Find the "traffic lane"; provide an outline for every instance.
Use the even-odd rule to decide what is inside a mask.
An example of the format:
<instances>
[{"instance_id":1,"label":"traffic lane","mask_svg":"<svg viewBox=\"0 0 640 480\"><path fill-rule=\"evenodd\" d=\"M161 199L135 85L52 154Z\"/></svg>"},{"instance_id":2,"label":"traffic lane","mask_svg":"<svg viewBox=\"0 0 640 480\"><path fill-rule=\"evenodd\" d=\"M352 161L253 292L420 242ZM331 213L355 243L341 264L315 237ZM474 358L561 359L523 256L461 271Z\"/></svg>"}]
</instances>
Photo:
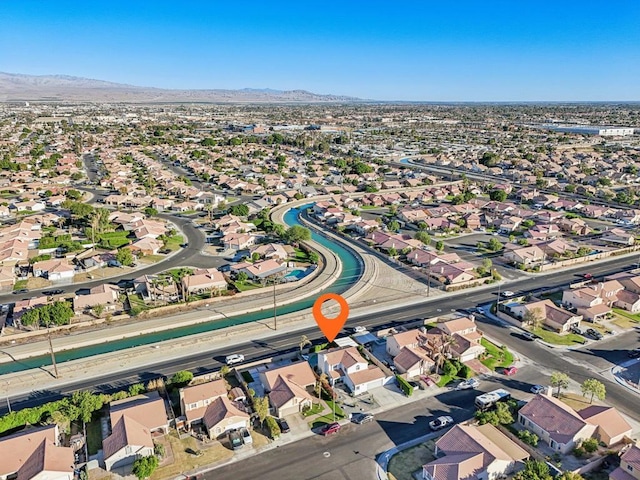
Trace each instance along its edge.
<instances>
[{"instance_id":1,"label":"traffic lane","mask_svg":"<svg viewBox=\"0 0 640 480\"><path fill-rule=\"evenodd\" d=\"M595 341L591 340L589 344L575 349L566 353L565 355L578 361L587 362L599 370L609 369L616 365L629 360L628 352L631 350L640 346L640 330L637 329L614 335L607 335L603 340Z\"/></svg>"}]
</instances>

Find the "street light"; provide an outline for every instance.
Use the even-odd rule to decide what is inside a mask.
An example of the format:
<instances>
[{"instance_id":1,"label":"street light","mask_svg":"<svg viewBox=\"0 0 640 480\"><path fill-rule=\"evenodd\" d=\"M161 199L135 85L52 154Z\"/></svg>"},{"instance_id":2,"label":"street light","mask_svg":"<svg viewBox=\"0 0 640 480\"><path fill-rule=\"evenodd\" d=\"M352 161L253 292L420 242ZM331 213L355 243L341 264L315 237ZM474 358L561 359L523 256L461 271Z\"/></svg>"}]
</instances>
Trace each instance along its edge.
<instances>
[{"instance_id":1,"label":"street light","mask_svg":"<svg viewBox=\"0 0 640 480\"><path fill-rule=\"evenodd\" d=\"M274 326L274 330L277 330L277 312L276 293L276 284L280 283L280 281L281 277L280 277L276 274L272 276L273 280L273 306Z\"/></svg>"}]
</instances>

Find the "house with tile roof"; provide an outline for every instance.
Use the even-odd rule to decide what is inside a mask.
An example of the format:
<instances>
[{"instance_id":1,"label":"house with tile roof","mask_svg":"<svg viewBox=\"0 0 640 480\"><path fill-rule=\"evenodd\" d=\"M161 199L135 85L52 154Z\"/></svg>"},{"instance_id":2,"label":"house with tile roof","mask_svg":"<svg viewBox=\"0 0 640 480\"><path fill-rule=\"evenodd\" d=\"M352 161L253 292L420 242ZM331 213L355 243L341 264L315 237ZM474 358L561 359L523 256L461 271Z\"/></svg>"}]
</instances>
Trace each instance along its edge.
<instances>
[{"instance_id":1,"label":"house with tile roof","mask_svg":"<svg viewBox=\"0 0 640 480\"><path fill-rule=\"evenodd\" d=\"M557 332L568 332L575 327L579 327L581 321L583 317L558 306L551 299L546 299L523 304L505 306L511 314L522 321L528 313L536 316L544 325Z\"/></svg>"},{"instance_id":2,"label":"house with tile roof","mask_svg":"<svg viewBox=\"0 0 640 480\"><path fill-rule=\"evenodd\" d=\"M275 415L281 418L287 415L301 412L306 407L310 408L314 399L312 392L316 382L316 378L308 362L303 361L260 372L260 379L263 386L268 395L269 401L271 406L274 410Z\"/></svg>"},{"instance_id":3,"label":"house with tile roof","mask_svg":"<svg viewBox=\"0 0 640 480\"><path fill-rule=\"evenodd\" d=\"M207 292L219 292L227 289L227 283L222 273L215 268L211 268L207 269L197 269L190 275L183 277L182 284L183 292L187 292L189 294Z\"/></svg>"},{"instance_id":4,"label":"house with tile roof","mask_svg":"<svg viewBox=\"0 0 640 480\"><path fill-rule=\"evenodd\" d=\"M436 442L435 452L438 458L424 465L422 471L422 479L427 480L467 480L473 478L491 479L500 477L514 472L522 468L524 461L529 458L529 454L491 424L483 425L456 425L451 429Z\"/></svg>"},{"instance_id":5,"label":"house with tile roof","mask_svg":"<svg viewBox=\"0 0 640 480\"><path fill-rule=\"evenodd\" d=\"M124 414L134 420L146 428L153 434L166 434L169 430L169 424L166 405L164 400L157 391L150 392L121 400L111 402L109 408L111 425L115 425Z\"/></svg>"},{"instance_id":6,"label":"house with tile roof","mask_svg":"<svg viewBox=\"0 0 640 480\"><path fill-rule=\"evenodd\" d=\"M216 399L223 396L227 396L227 390L225 382L222 378L214 381L184 387L179 390L179 395L182 415L186 418L187 427L191 428L194 424L201 423L205 414L207 407Z\"/></svg>"},{"instance_id":7,"label":"house with tile roof","mask_svg":"<svg viewBox=\"0 0 640 480\"><path fill-rule=\"evenodd\" d=\"M213 400L207 407L202 420L210 439L216 439L221 437L229 431L243 428L248 429L250 425L250 415L245 411L239 408L241 405L230 400L225 396L220 396Z\"/></svg>"},{"instance_id":8,"label":"house with tile roof","mask_svg":"<svg viewBox=\"0 0 640 480\"><path fill-rule=\"evenodd\" d=\"M74 471L75 466L74 461L74 448L59 446L49 439L43 439L20 468L17 473L17 480L72 480L75 478Z\"/></svg>"},{"instance_id":9,"label":"house with tile roof","mask_svg":"<svg viewBox=\"0 0 640 480\"><path fill-rule=\"evenodd\" d=\"M27 461L35 450L45 441L51 442L55 445L59 445L60 432L56 424L43 427L35 428L29 428L5 437L0 438L0 474L0 480L6 480L9 476L14 476Z\"/></svg>"},{"instance_id":10,"label":"house with tile roof","mask_svg":"<svg viewBox=\"0 0 640 480\"><path fill-rule=\"evenodd\" d=\"M640 480L640 448L636 445L632 445L620 458L620 466L611 472L609 476L609 480Z\"/></svg>"},{"instance_id":11,"label":"house with tile roof","mask_svg":"<svg viewBox=\"0 0 640 480\"><path fill-rule=\"evenodd\" d=\"M626 437L630 437L632 430L631 426L615 408L608 406L596 405L592 405L579 411L578 414L586 421L591 424L597 425L595 436L598 441L603 443L608 447L620 443Z\"/></svg>"},{"instance_id":12,"label":"house with tile roof","mask_svg":"<svg viewBox=\"0 0 640 480\"><path fill-rule=\"evenodd\" d=\"M318 367L321 372L326 374L332 386L339 382L343 382L351 392L357 395L367 392L369 389L383 385L386 380L385 374L377 366L371 365L363 358L355 347L346 347L342 348L336 348L318 353Z\"/></svg>"},{"instance_id":13,"label":"house with tile roof","mask_svg":"<svg viewBox=\"0 0 640 480\"><path fill-rule=\"evenodd\" d=\"M570 407L560 400L548 395L538 394L518 411L518 422L527 429L534 433L554 450L564 454L569 453L582 441L594 436L597 426L589 423Z\"/></svg>"},{"instance_id":14,"label":"house with tile roof","mask_svg":"<svg viewBox=\"0 0 640 480\"><path fill-rule=\"evenodd\" d=\"M105 469L108 471L131 466L138 458L154 455L154 443L149 429L127 415L121 415L112 427L110 435L103 440L103 452Z\"/></svg>"}]
</instances>

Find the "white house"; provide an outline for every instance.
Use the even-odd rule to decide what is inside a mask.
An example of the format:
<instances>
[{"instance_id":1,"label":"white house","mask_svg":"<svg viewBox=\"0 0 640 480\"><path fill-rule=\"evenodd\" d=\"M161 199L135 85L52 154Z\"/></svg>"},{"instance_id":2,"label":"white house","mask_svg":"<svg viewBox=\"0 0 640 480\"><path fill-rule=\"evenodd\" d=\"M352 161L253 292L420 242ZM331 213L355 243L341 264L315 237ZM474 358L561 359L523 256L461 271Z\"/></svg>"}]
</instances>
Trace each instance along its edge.
<instances>
[{"instance_id":1,"label":"white house","mask_svg":"<svg viewBox=\"0 0 640 480\"><path fill-rule=\"evenodd\" d=\"M369 364L359 353L355 347L340 348L332 349L318 354L318 368L327 375L331 384L333 385L338 382L342 382L351 392L357 395L367 392L369 389L384 385L386 377L384 373L377 367Z\"/></svg>"}]
</instances>

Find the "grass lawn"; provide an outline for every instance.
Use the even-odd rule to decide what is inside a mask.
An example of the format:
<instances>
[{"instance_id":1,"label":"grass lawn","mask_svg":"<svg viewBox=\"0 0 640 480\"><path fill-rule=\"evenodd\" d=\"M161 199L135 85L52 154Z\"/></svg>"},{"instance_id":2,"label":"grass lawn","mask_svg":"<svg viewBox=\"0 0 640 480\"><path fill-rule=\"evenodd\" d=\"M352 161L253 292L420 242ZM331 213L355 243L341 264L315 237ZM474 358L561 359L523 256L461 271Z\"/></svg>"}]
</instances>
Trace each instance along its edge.
<instances>
[{"instance_id":1,"label":"grass lawn","mask_svg":"<svg viewBox=\"0 0 640 480\"><path fill-rule=\"evenodd\" d=\"M88 451L90 455L96 454L102 447L102 439L100 419L90 421L86 425L87 437L87 441Z\"/></svg>"},{"instance_id":2,"label":"grass lawn","mask_svg":"<svg viewBox=\"0 0 640 480\"><path fill-rule=\"evenodd\" d=\"M253 283L248 281L242 282L237 281L233 283L237 290L240 292L261 288L262 287L258 284Z\"/></svg>"},{"instance_id":3,"label":"grass lawn","mask_svg":"<svg viewBox=\"0 0 640 480\"><path fill-rule=\"evenodd\" d=\"M445 386L453 380L453 377L448 375L442 375L441 374L440 379L437 383L438 388L439 387L443 387Z\"/></svg>"},{"instance_id":4,"label":"grass lawn","mask_svg":"<svg viewBox=\"0 0 640 480\"><path fill-rule=\"evenodd\" d=\"M373 205L364 205L358 208L361 210L368 210L381 209L385 207L380 207Z\"/></svg>"},{"instance_id":5,"label":"grass lawn","mask_svg":"<svg viewBox=\"0 0 640 480\"><path fill-rule=\"evenodd\" d=\"M135 311L136 310L141 311L148 310L149 308L145 303L142 298L139 294L130 294L132 295L128 295L128 298L131 309Z\"/></svg>"},{"instance_id":6,"label":"grass lawn","mask_svg":"<svg viewBox=\"0 0 640 480\"><path fill-rule=\"evenodd\" d=\"M17 290L26 288L27 286L28 280L17 280L13 287L13 290Z\"/></svg>"},{"instance_id":7,"label":"grass lawn","mask_svg":"<svg viewBox=\"0 0 640 480\"><path fill-rule=\"evenodd\" d=\"M561 291L548 294L541 295L541 298L546 299L550 299L552 300L561 302L562 300L563 293L564 292Z\"/></svg>"},{"instance_id":8,"label":"grass lawn","mask_svg":"<svg viewBox=\"0 0 640 480\"><path fill-rule=\"evenodd\" d=\"M533 333L539 337L545 342L558 345L567 345L584 344L585 338L581 335L570 333L564 335L560 335L554 332L541 328L533 329Z\"/></svg>"},{"instance_id":9,"label":"grass lawn","mask_svg":"<svg viewBox=\"0 0 640 480\"><path fill-rule=\"evenodd\" d=\"M184 243L184 239L182 235L177 234L167 238L165 242L164 247L172 251L178 250L180 247L181 249L180 245Z\"/></svg>"},{"instance_id":10,"label":"grass lawn","mask_svg":"<svg viewBox=\"0 0 640 480\"><path fill-rule=\"evenodd\" d=\"M633 314L624 310L617 308L613 308L613 310L616 314L632 321L636 323L640 323L640 314Z\"/></svg>"},{"instance_id":11,"label":"grass lawn","mask_svg":"<svg viewBox=\"0 0 640 480\"><path fill-rule=\"evenodd\" d=\"M191 437L180 440L173 431L171 434L166 437L169 442L174 458L174 462L163 467L158 468L150 478L150 480L160 480L166 478L174 478L184 472L209 464L225 460L233 456L233 452L218 442L212 442L203 448L200 448L195 438ZM203 452L201 456L197 457L188 452L199 451Z\"/></svg>"},{"instance_id":12,"label":"grass lawn","mask_svg":"<svg viewBox=\"0 0 640 480\"><path fill-rule=\"evenodd\" d=\"M302 416L304 417L308 417L312 415L318 414L323 412L325 409L323 405L318 403L318 404L314 403L311 408L307 410L302 412Z\"/></svg>"},{"instance_id":13,"label":"grass lawn","mask_svg":"<svg viewBox=\"0 0 640 480\"><path fill-rule=\"evenodd\" d=\"M139 260L140 263L148 264L152 264L156 263L165 259L166 257L162 255L146 255L142 257Z\"/></svg>"},{"instance_id":14,"label":"grass lawn","mask_svg":"<svg viewBox=\"0 0 640 480\"><path fill-rule=\"evenodd\" d=\"M294 255L295 260L299 261L300 262L305 262L309 261L308 254L304 251L298 248L295 248L295 257Z\"/></svg>"},{"instance_id":15,"label":"grass lawn","mask_svg":"<svg viewBox=\"0 0 640 480\"><path fill-rule=\"evenodd\" d=\"M581 395L572 393L562 392L560 395L560 400L561 400L575 410L578 411L587 407L591 405L589 397L585 397ZM598 400L594 398L594 404L598 404ZM558 390L554 388L553 390L554 394Z\"/></svg>"},{"instance_id":16,"label":"grass lawn","mask_svg":"<svg viewBox=\"0 0 640 480\"><path fill-rule=\"evenodd\" d=\"M511 366L514 360L513 354L506 348L502 349L482 337L481 343L485 348L487 357L480 361L488 368L494 370L497 368L502 368Z\"/></svg>"},{"instance_id":17,"label":"grass lawn","mask_svg":"<svg viewBox=\"0 0 640 480\"><path fill-rule=\"evenodd\" d=\"M402 451L390 458L388 466L388 471L391 475L389 476L398 480L413 480L412 473L421 469L423 465L435 459L434 451L435 445L433 439Z\"/></svg>"}]
</instances>

